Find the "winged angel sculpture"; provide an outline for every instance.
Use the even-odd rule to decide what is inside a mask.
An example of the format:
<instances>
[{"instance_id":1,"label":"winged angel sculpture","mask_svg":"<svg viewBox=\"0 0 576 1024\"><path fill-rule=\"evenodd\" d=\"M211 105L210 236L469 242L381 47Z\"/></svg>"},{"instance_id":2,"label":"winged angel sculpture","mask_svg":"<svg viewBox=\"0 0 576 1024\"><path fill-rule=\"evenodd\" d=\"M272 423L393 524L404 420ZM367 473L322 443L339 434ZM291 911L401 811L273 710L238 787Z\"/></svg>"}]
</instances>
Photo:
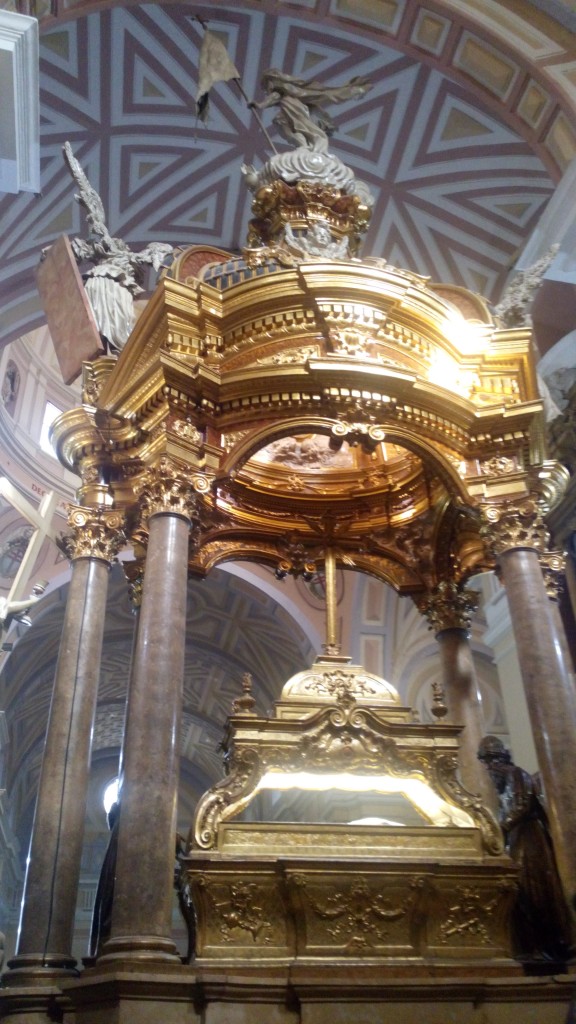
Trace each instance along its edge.
<instances>
[{"instance_id":1,"label":"winged angel sculpture","mask_svg":"<svg viewBox=\"0 0 576 1024\"><path fill-rule=\"evenodd\" d=\"M284 139L290 143L317 152L324 153L328 151L329 138L335 131L335 125L324 106L361 98L372 86L366 77L358 76L341 86L330 87L314 80L306 80L292 76L274 68L266 71L262 77L262 85L267 95L263 101L249 104L252 108L261 110L270 107L279 108L273 122Z\"/></svg>"},{"instance_id":2,"label":"winged angel sculpture","mask_svg":"<svg viewBox=\"0 0 576 1024\"><path fill-rule=\"evenodd\" d=\"M78 263L93 263L91 267L82 273L86 293L90 302L101 338L110 354L118 354L124 346L132 330L135 320L134 298L145 290L141 286L143 265L149 264L157 272L173 250L170 244L154 242L139 252L133 252L122 239L111 236L106 224L105 212L101 198L89 181L80 164L73 154L70 143L66 142L63 148L66 163L79 189L76 200L84 207L89 228L88 239L75 238L71 240L71 247Z\"/></svg>"}]
</instances>

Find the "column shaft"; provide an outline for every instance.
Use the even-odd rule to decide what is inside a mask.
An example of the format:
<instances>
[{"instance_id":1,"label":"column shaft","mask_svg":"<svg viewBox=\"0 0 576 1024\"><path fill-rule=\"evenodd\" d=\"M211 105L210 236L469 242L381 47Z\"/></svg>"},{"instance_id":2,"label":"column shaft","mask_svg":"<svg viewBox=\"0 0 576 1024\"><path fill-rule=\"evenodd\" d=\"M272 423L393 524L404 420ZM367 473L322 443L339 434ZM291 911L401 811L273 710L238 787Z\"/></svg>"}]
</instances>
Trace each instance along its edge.
<instances>
[{"instance_id":1,"label":"column shaft","mask_svg":"<svg viewBox=\"0 0 576 1024\"><path fill-rule=\"evenodd\" d=\"M548 807L552 835L560 874L567 899L573 910L576 891L576 791L573 768L576 763L576 694L565 659L555 620L546 591L537 551L530 548L517 548L503 551L499 556L503 580L506 588L520 665Z\"/></svg>"},{"instance_id":2,"label":"column shaft","mask_svg":"<svg viewBox=\"0 0 576 1024\"><path fill-rule=\"evenodd\" d=\"M461 782L467 790L480 796L484 805L495 813L497 801L493 786L479 762L477 756L479 745L485 733L483 710L467 629L453 627L443 629L437 633L443 669L443 684L450 718L453 723L464 726L460 737L459 760Z\"/></svg>"},{"instance_id":3,"label":"column shaft","mask_svg":"<svg viewBox=\"0 0 576 1024\"><path fill-rule=\"evenodd\" d=\"M180 730L186 630L186 603L189 520L182 515L163 513L151 516L144 583L128 702L120 791L120 817L111 937L104 947L103 958L174 959L178 954L171 938Z\"/></svg>"},{"instance_id":4,"label":"column shaft","mask_svg":"<svg viewBox=\"0 0 576 1024\"><path fill-rule=\"evenodd\" d=\"M43 973L73 968L75 963L71 952L83 838L92 731L96 704L109 570L108 561L85 557L72 562L72 571L56 673L25 884L17 952L10 964L14 977L22 972Z\"/></svg>"}]
</instances>

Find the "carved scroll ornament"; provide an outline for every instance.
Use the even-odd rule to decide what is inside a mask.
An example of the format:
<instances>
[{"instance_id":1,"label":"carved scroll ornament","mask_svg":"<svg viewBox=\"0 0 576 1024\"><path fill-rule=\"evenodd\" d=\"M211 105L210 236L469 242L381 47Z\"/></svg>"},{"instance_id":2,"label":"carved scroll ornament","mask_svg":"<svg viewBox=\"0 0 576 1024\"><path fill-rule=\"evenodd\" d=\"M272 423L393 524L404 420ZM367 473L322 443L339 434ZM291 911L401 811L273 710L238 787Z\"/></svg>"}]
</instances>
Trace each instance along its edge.
<instances>
[{"instance_id":1,"label":"carved scroll ornament","mask_svg":"<svg viewBox=\"0 0 576 1024\"><path fill-rule=\"evenodd\" d=\"M80 558L95 558L111 563L127 540L124 531L124 517L119 511L102 508L87 508L80 506L71 506L68 515L68 524L73 532L63 537L60 545L71 562Z\"/></svg>"},{"instance_id":2,"label":"carved scroll ornament","mask_svg":"<svg viewBox=\"0 0 576 1024\"><path fill-rule=\"evenodd\" d=\"M551 600L558 601L565 585L565 575L566 557L565 553L558 551L549 551L544 553L540 557L540 563L544 579L545 588L548 596Z\"/></svg>"},{"instance_id":3,"label":"carved scroll ornament","mask_svg":"<svg viewBox=\"0 0 576 1024\"><path fill-rule=\"evenodd\" d=\"M140 499L141 517L145 521L155 514L169 513L193 520L198 510L199 495L208 492L210 488L209 480L202 474L187 474L184 468L164 455L155 469L149 471L140 491Z\"/></svg>"},{"instance_id":4,"label":"carved scroll ornament","mask_svg":"<svg viewBox=\"0 0 576 1024\"><path fill-rule=\"evenodd\" d=\"M497 505L484 505L481 510L484 520L481 532L496 557L508 551L523 548L533 549L542 554L546 550L549 534L544 523L541 510L537 502L532 499L528 499L518 504L507 501Z\"/></svg>"},{"instance_id":5,"label":"carved scroll ornament","mask_svg":"<svg viewBox=\"0 0 576 1024\"><path fill-rule=\"evenodd\" d=\"M501 833L496 821L482 807L478 798L464 790L456 776L458 764L456 756L448 756L434 747L424 750L402 750L389 732L389 728L369 709L358 706L352 697L344 695L338 702L311 716L304 730L293 736L275 740L272 733L260 741L253 739L245 746L230 746L227 776L205 793L198 805L194 825L189 838L190 848L210 849L216 846L219 824L236 815L249 803L265 773L271 770L289 774L301 771L372 774L376 777L383 775L425 781L435 793L455 808L455 818L462 809L481 831L484 848L493 855L503 850Z\"/></svg>"}]
</instances>

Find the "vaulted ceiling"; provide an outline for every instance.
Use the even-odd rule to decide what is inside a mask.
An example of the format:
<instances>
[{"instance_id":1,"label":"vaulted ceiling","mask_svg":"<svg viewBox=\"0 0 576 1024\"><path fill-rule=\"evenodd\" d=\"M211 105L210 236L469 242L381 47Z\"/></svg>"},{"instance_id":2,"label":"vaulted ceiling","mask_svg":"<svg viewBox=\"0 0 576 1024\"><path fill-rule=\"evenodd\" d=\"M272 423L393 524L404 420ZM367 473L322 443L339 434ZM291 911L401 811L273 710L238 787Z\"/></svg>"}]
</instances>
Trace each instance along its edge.
<instances>
[{"instance_id":1,"label":"vaulted ceiling","mask_svg":"<svg viewBox=\"0 0 576 1024\"><path fill-rule=\"evenodd\" d=\"M374 84L364 98L332 109L339 128L331 147L369 185L377 199L363 252L436 279L455 282L497 301L509 271L537 223L565 166L576 151L573 69L574 43L568 5L555 4L565 25L548 17L552 5L440 0L424 5L413 0L305 0L292 3L135 4L124 6L74 2L44 10L39 0L41 31L41 194L0 197L0 278L1 340L7 342L44 322L33 275L40 251L62 233L83 234L86 230L60 150L67 139L103 199L111 232L138 248L155 239L176 245L211 244L236 251L245 241L250 202L240 171L242 163L259 165L269 154L268 144L235 84L219 84L213 90L208 124L195 118L198 57L203 31L199 17L221 36L241 74L246 96L261 99L260 74L269 67L332 84L365 74ZM263 114L269 127L273 112Z\"/></svg>"}]
</instances>

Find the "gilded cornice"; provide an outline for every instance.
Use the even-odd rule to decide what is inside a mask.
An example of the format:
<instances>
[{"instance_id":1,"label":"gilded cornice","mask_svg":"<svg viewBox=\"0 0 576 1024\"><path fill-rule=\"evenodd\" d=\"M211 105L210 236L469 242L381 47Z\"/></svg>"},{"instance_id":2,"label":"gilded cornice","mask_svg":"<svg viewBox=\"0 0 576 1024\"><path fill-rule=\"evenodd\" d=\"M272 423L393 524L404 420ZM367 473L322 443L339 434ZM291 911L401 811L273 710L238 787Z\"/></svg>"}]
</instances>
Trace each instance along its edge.
<instances>
[{"instance_id":1,"label":"gilded cornice","mask_svg":"<svg viewBox=\"0 0 576 1024\"><path fill-rule=\"evenodd\" d=\"M465 393L473 410L487 404L505 407L538 399L529 357L529 330L501 331L487 324L450 323L450 306L425 286L425 281L387 266L377 267L361 262L304 263L297 269L281 269L264 277L245 280L221 292L199 281L195 287L164 278L141 316L112 376L101 391L100 404L121 416L133 414L145 398L146 384L157 370L159 351L180 361L182 373L197 363L218 365L223 375L233 370L243 349L253 370L268 350L278 358L279 348L320 344L323 355L336 356L346 354L346 331L353 333L353 355L356 360L368 344L369 373L403 371L431 383L439 357L446 361L450 372L438 374L445 399L453 378L456 397ZM474 331L462 349L457 331ZM241 377L227 377L227 391L241 383ZM223 393L223 403L236 396Z\"/></svg>"}]
</instances>

